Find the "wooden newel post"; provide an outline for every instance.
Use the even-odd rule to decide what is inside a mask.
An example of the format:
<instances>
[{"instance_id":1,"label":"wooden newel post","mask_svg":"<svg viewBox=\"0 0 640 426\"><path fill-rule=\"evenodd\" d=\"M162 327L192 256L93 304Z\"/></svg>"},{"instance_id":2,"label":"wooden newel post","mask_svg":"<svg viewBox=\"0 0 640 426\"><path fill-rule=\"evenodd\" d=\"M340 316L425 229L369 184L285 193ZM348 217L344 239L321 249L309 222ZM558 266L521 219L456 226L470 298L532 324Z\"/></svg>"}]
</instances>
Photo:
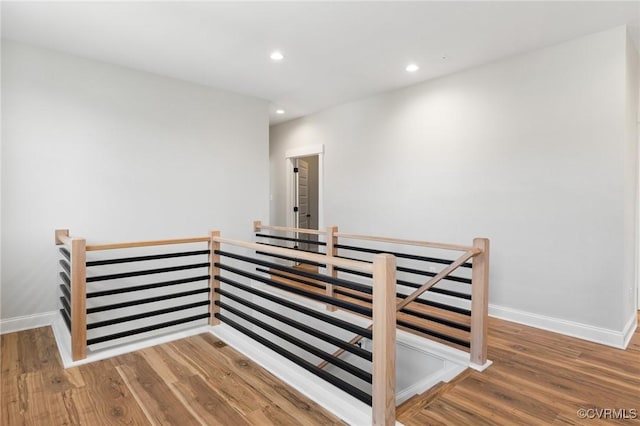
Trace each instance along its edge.
<instances>
[{"instance_id":1,"label":"wooden newel post","mask_svg":"<svg viewBox=\"0 0 640 426\"><path fill-rule=\"evenodd\" d=\"M396 293L396 260L394 256L387 254L379 254L374 256L373 267L373 381L372 408L372 425L388 426L395 425L396 417Z\"/></svg>"},{"instance_id":2,"label":"wooden newel post","mask_svg":"<svg viewBox=\"0 0 640 426\"><path fill-rule=\"evenodd\" d=\"M72 357L74 361L85 359L87 351L86 302L86 240L81 238L72 238L71 241L71 308L71 335Z\"/></svg>"},{"instance_id":3,"label":"wooden newel post","mask_svg":"<svg viewBox=\"0 0 640 426\"><path fill-rule=\"evenodd\" d=\"M332 257L337 257L337 236L335 235L338 231L338 226L331 226L327 227L326 238L326 255ZM327 296L332 298L336 298L334 285L326 282L325 287ZM337 278L337 272L334 265L327 263L327 275L333 278ZM337 308L333 305L327 304L326 307L328 311L336 311Z\"/></svg>"},{"instance_id":4,"label":"wooden newel post","mask_svg":"<svg viewBox=\"0 0 640 426\"><path fill-rule=\"evenodd\" d=\"M56 229L55 232L55 244L58 245L64 244L66 240L69 240L69 230L67 229Z\"/></svg>"},{"instance_id":5,"label":"wooden newel post","mask_svg":"<svg viewBox=\"0 0 640 426\"><path fill-rule=\"evenodd\" d=\"M481 252L473 258L472 279L471 328L471 348L470 359L471 363L481 366L485 364L487 360L488 311L489 285L489 270L490 248L489 239L483 238L475 238L473 242L473 247L481 250Z\"/></svg>"},{"instance_id":6,"label":"wooden newel post","mask_svg":"<svg viewBox=\"0 0 640 426\"><path fill-rule=\"evenodd\" d=\"M209 323L211 326L220 324L220 320L216 316L220 311L220 307L214 303L220 300L220 294L215 290L220 288L220 281L214 278L220 275L220 269L215 265L220 263L220 256L221 255L214 253L220 249L220 243L214 239L220 236L220 231L215 230L210 232L210 238L208 246L210 252L209 257L210 266L209 269L209 289L210 293L209 295L210 303L209 310L210 314Z\"/></svg>"}]
</instances>

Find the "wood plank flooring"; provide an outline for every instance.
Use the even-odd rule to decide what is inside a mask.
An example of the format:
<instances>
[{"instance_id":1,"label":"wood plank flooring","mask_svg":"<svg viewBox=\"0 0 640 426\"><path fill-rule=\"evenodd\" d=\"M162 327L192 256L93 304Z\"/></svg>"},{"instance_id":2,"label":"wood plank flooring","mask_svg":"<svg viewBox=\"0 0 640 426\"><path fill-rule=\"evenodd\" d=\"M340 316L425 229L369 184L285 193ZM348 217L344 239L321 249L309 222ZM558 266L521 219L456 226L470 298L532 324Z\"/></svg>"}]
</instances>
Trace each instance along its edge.
<instances>
[{"instance_id":1,"label":"wood plank flooring","mask_svg":"<svg viewBox=\"0 0 640 426\"><path fill-rule=\"evenodd\" d=\"M640 329L637 329L626 351L496 319L490 317L489 330L489 358L495 363L482 373L469 370L452 383L441 385L438 389L413 398L398 408L397 418L407 426L432 425L640 425ZM588 413L592 418L583 419L578 416L578 409L608 409L625 409L617 414L627 419L608 418L601 412L601 419L594 410Z\"/></svg>"},{"instance_id":2,"label":"wood plank flooring","mask_svg":"<svg viewBox=\"0 0 640 426\"><path fill-rule=\"evenodd\" d=\"M33 425L175 425L179 426L204 425L242 426L247 425L337 425L344 423L231 348L208 333L157 346L106 360L63 370L50 327L18 332L1 336L1 426Z\"/></svg>"},{"instance_id":3,"label":"wood plank flooring","mask_svg":"<svg viewBox=\"0 0 640 426\"><path fill-rule=\"evenodd\" d=\"M62 369L50 328L41 328L2 336L1 343L2 390L0 408L2 425L193 425L320 425L343 424L333 416L209 334L196 336L76 368ZM495 363L483 373L468 370L455 380L409 400L398 409L398 420L408 426L427 425L640 425L640 331L636 331L628 349L624 351L512 323L490 318L489 356ZM580 419L576 411L580 409L625 409L628 418L637 410L636 419Z\"/></svg>"}]
</instances>

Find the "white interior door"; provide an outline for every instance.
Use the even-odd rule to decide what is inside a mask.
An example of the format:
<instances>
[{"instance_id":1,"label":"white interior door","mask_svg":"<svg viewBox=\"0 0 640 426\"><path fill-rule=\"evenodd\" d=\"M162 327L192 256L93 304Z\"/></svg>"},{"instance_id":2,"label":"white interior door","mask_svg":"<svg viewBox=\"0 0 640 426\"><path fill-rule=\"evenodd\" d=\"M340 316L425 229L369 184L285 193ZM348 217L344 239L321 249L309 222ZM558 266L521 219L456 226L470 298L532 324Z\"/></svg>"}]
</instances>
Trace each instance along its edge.
<instances>
[{"instance_id":1,"label":"white interior door","mask_svg":"<svg viewBox=\"0 0 640 426\"><path fill-rule=\"evenodd\" d=\"M316 217L311 219L314 229L323 229L326 225L324 221L324 146L320 144L318 145L303 146L285 151L286 181L287 206L286 213L286 226L291 227L297 227L297 214L294 213L293 208L296 204L297 200L296 189L297 191L297 182L296 173L293 173L295 166L296 159L307 157L317 156L317 193L315 198L317 199L317 210Z\"/></svg>"},{"instance_id":2,"label":"white interior door","mask_svg":"<svg viewBox=\"0 0 640 426\"><path fill-rule=\"evenodd\" d=\"M297 228L310 229L310 224L309 187L309 164L304 160L300 159L296 159L297 193ZM300 243L299 246L302 250L309 250L309 244L304 243ZM308 234L301 234L297 237L305 240L308 236Z\"/></svg>"}]
</instances>

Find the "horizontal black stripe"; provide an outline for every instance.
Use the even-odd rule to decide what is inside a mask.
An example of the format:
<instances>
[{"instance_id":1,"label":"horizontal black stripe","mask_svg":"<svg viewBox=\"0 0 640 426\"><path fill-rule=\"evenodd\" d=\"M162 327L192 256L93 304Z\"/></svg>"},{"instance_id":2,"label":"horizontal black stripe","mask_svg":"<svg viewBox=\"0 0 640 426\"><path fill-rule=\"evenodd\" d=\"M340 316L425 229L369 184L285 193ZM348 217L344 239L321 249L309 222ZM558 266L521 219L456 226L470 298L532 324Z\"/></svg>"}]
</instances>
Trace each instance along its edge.
<instances>
[{"instance_id":1,"label":"horizontal black stripe","mask_svg":"<svg viewBox=\"0 0 640 426\"><path fill-rule=\"evenodd\" d=\"M247 307L270 317L280 322L288 325L315 337L354 354L369 361L372 361L372 353L358 346L339 339L332 335L323 332L319 330L268 309L264 307L251 302L239 296L221 289L216 289L216 292Z\"/></svg>"},{"instance_id":2,"label":"horizontal black stripe","mask_svg":"<svg viewBox=\"0 0 640 426\"><path fill-rule=\"evenodd\" d=\"M70 333L71 331L71 321L68 315L65 311L64 309L60 309L61 314L66 325L69 331Z\"/></svg>"},{"instance_id":3,"label":"horizontal black stripe","mask_svg":"<svg viewBox=\"0 0 640 426\"><path fill-rule=\"evenodd\" d=\"M270 333L283 339L297 346L305 351L322 359L366 382L372 383L372 375L368 372L348 363L341 359L315 347L308 343L262 321L223 302L218 301L215 303L222 308Z\"/></svg>"},{"instance_id":4,"label":"horizontal black stripe","mask_svg":"<svg viewBox=\"0 0 640 426\"><path fill-rule=\"evenodd\" d=\"M224 251L216 251L216 253L223 257L229 257L235 259L281 271L287 272L292 274L342 287L344 287L370 294L372 293L371 287L365 285L342 279L330 277L322 274L308 272L274 263Z\"/></svg>"},{"instance_id":5,"label":"horizontal black stripe","mask_svg":"<svg viewBox=\"0 0 640 426\"><path fill-rule=\"evenodd\" d=\"M372 400L371 396L358 388L334 376L326 371L319 368L313 364L279 346L266 338L254 332L234 321L228 317L222 314L216 314L217 318L263 345L272 350L303 368L309 371L368 405L372 405Z\"/></svg>"},{"instance_id":6,"label":"horizontal black stripe","mask_svg":"<svg viewBox=\"0 0 640 426\"><path fill-rule=\"evenodd\" d=\"M59 275L62 280L70 287L71 286L71 282L69 276L64 272L60 272Z\"/></svg>"},{"instance_id":7,"label":"horizontal black stripe","mask_svg":"<svg viewBox=\"0 0 640 426\"><path fill-rule=\"evenodd\" d=\"M469 348L470 346L470 342L449 336L435 331L424 328L408 322L402 321L397 321L398 326L399 325L419 332L425 334L462 346Z\"/></svg>"},{"instance_id":8,"label":"horizontal black stripe","mask_svg":"<svg viewBox=\"0 0 640 426\"><path fill-rule=\"evenodd\" d=\"M356 271L351 269L339 267L334 267L335 270L351 274L365 277L372 278L372 274L364 272ZM473 280L466 278L448 275L442 279L445 280L464 283L467 284L471 284ZM409 286L418 288L423 284L416 284L408 281L399 280L398 279L396 283ZM426 271L420 271L419 275L433 277L437 275L437 273ZM396 270L401 271L408 272L408 268L397 267ZM353 258L339 257L348 260L362 261L362 260Z\"/></svg>"},{"instance_id":9,"label":"horizontal black stripe","mask_svg":"<svg viewBox=\"0 0 640 426\"><path fill-rule=\"evenodd\" d=\"M145 290L189 283L201 281L210 279L210 275L202 275L204 276L199 276L175 280L160 282L128 287L117 288L99 291L94 291L87 294L87 298L92 298L111 295Z\"/></svg>"},{"instance_id":10,"label":"horizontal black stripe","mask_svg":"<svg viewBox=\"0 0 640 426\"><path fill-rule=\"evenodd\" d=\"M226 278L222 282L249 293L281 305L285 307L302 313L308 316L322 320L324 322L365 337L371 339L372 335L372 331L368 329L355 325L351 323L332 316L303 306L271 294Z\"/></svg>"},{"instance_id":11,"label":"horizontal black stripe","mask_svg":"<svg viewBox=\"0 0 640 426\"><path fill-rule=\"evenodd\" d=\"M451 264L455 261L452 260L430 257L415 255L406 253L396 252L385 250L379 250L347 245L340 244L336 244L334 248L340 249L349 250L368 253L375 254L379 254L384 253L391 254L399 258L402 258L440 264ZM467 262L460 265L463 267L470 268L472 267L472 263Z\"/></svg>"},{"instance_id":12,"label":"horizontal black stripe","mask_svg":"<svg viewBox=\"0 0 640 426\"><path fill-rule=\"evenodd\" d=\"M108 305L106 305L95 307L87 308L87 314L106 311L116 309L161 301L176 298L189 296L203 293L207 293L210 291L208 287L200 289L166 295L159 296L148 298L135 300Z\"/></svg>"},{"instance_id":13,"label":"horizontal black stripe","mask_svg":"<svg viewBox=\"0 0 640 426\"><path fill-rule=\"evenodd\" d=\"M146 275L173 272L178 271L209 267L211 263L207 262L207 263L192 264L169 267L135 271L113 274L97 276L87 277L86 282L93 282L118 279Z\"/></svg>"},{"instance_id":14,"label":"horizontal black stripe","mask_svg":"<svg viewBox=\"0 0 640 426\"><path fill-rule=\"evenodd\" d=\"M62 293L70 302L71 298L70 289L64 284L61 284L60 287Z\"/></svg>"},{"instance_id":15,"label":"horizontal black stripe","mask_svg":"<svg viewBox=\"0 0 640 426\"><path fill-rule=\"evenodd\" d=\"M59 263L64 270L70 275L71 274L70 265L66 260L60 258Z\"/></svg>"},{"instance_id":16,"label":"horizontal black stripe","mask_svg":"<svg viewBox=\"0 0 640 426\"><path fill-rule=\"evenodd\" d=\"M234 268L222 265L215 265L220 268L257 281L262 282L271 286L313 299L341 307L348 310L366 315L371 317L371 309L361 307L353 304L315 293L310 292L269 279ZM225 282L225 277L218 276L214 277L222 282Z\"/></svg>"},{"instance_id":17,"label":"horizontal black stripe","mask_svg":"<svg viewBox=\"0 0 640 426\"><path fill-rule=\"evenodd\" d=\"M325 286L316 282L308 281L309 280L304 280L296 276L292 276L276 272L271 270L260 268L256 268L256 272L257 271L265 273L290 280L310 286L316 288L321 289L325 289Z\"/></svg>"},{"instance_id":18,"label":"horizontal black stripe","mask_svg":"<svg viewBox=\"0 0 640 426\"><path fill-rule=\"evenodd\" d=\"M326 246L326 242L317 241L313 240L309 240L298 238L287 237L270 235L267 234L257 233L254 236L259 237L273 239L288 241L305 243L322 246Z\"/></svg>"},{"instance_id":19,"label":"horizontal black stripe","mask_svg":"<svg viewBox=\"0 0 640 426\"><path fill-rule=\"evenodd\" d=\"M70 261L71 255L69 251L69 250L64 247L61 247L59 250L62 255L68 260Z\"/></svg>"},{"instance_id":20,"label":"horizontal black stripe","mask_svg":"<svg viewBox=\"0 0 640 426\"><path fill-rule=\"evenodd\" d=\"M427 320L449 326L450 327L470 332L470 327L466 325L431 315L416 311L407 308L403 308L401 312L414 316ZM337 289L334 292L342 295L369 303L371 303L371 298L360 294L354 294Z\"/></svg>"},{"instance_id":21,"label":"horizontal black stripe","mask_svg":"<svg viewBox=\"0 0 640 426\"><path fill-rule=\"evenodd\" d=\"M198 320L210 317L209 313L189 317L161 323L149 326L109 335L90 339L87 340L87 345L91 345L107 341L151 331Z\"/></svg>"},{"instance_id":22,"label":"horizontal black stripe","mask_svg":"<svg viewBox=\"0 0 640 426\"><path fill-rule=\"evenodd\" d=\"M125 322L132 321L145 318L185 310L202 306L210 305L210 300L202 301L178 306L132 315L98 322L87 324L87 329L91 329L103 327Z\"/></svg>"},{"instance_id":23,"label":"horizontal black stripe","mask_svg":"<svg viewBox=\"0 0 640 426\"><path fill-rule=\"evenodd\" d=\"M256 244L273 247L283 248L307 253L318 254L325 254L325 253L318 251L301 249L300 247L296 246L292 248L291 247L281 246L280 245L261 242L256 242ZM259 252L262 253L264 252Z\"/></svg>"},{"instance_id":24,"label":"horizontal black stripe","mask_svg":"<svg viewBox=\"0 0 640 426\"><path fill-rule=\"evenodd\" d=\"M210 250L198 250L200 251L195 251L172 253L161 254L142 256L122 258L111 259L97 260L85 262L87 267L105 265L125 263L143 261L173 258L193 256L200 255L206 255L210 254Z\"/></svg>"},{"instance_id":25,"label":"horizontal black stripe","mask_svg":"<svg viewBox=\"0 0 640 426\"><path fill-rule=\"evenodd\" d=\"M64 297L60 297L59 299L64 310L70 317L71 313L71 308L66 298L63 296Z\"/></svg>"}]
</instances>

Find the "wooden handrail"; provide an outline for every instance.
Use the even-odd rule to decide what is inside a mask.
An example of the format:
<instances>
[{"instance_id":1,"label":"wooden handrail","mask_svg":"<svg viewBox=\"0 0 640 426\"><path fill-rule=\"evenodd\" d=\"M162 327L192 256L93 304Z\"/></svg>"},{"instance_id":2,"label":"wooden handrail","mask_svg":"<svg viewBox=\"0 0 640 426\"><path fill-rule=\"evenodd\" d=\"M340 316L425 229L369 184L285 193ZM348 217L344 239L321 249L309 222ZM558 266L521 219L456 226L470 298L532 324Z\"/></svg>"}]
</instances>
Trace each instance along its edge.
<instances>
[{"instance_id":1,"label":"wooden handrail","mask_svg":"<svg viewBox=\"0 0 640 426\"><path fill-rule=\"evenodd\" d=\"M370 263L359 261L340 258L327 256L320 254L305 252L281 247L269 246L237 240L219 237L212 237L212 240L224 244L228 244L258 251L286 256L322 264L327 264L347 269L352 269L361 272L373 273L373 265Z\"/></svg>"},{"instance_id":2,"label":"wooden handrail","mask_svg":"<svg viewBox=\"0 0 640 426\"><path fill-rule=\"evenodd\" d=\"M334 235L341 238L365 240L398 244L418 246L423 247L461 251L467 251L472 249L474 247L470 246L446 243L439 243L415 240L398 239L394 238L381 237L357 234L351 234L339 232Z\"/></svg>"},{"instance_id":3,"label":"wooden handrail","mask_svg":"<svg viewBox=\"0 0 640 426\"><path fill-rule=\"evenodd\" d=\"M190 238L169 239L163 240L140 241L134 242L104 244L95 244L86 246L86 251L94 251L118 249L155 246L163 245L182 244L202 242L209 242L211 237L192 237Z\"/></svg>"},{"instance_id":4,"label":"wooden handrail","mask_svg":"<svg viewBox=\"0 0 640 426\"><path fill-rule=\"evenodd\" d=\"M340 232L336 232L332 236L349 239L356 239L407 245L432 248L467 252L473 248L473 246L445 243L430 242L426 241L403 239L392 238ZM273 230L287 232L291 232L321 235L328 235L328 231L300 228L265 225L260 221L254 221L254 233L263 230Z\"/></svg>"},{"instance_id":5,"label":"wooden handrail","mask_svg":"<svg viewBox=\"0 0 640 426\"><path fill-rule=\"evenodd\" d=\"M58 245L64 245L70 248L71 248L71 239L69 235L69 230L67 229L56 229L55 232L55 244Z\"/></svg>"},{"instance_id":6,"label":"wooden handrail","mask_svg":"<svg viewBox=\"0 0 640 426\"><path fill-rule=\"evenodd\" d=\"M277 231L290 232L303 233L317 235L322 235L326 234L326 231L312 229L289 227L276 226L268 225L264 225L259 221L254 221L254 232L257 232L261 230L273 230Z\"/></svg>"}]
</instances>

